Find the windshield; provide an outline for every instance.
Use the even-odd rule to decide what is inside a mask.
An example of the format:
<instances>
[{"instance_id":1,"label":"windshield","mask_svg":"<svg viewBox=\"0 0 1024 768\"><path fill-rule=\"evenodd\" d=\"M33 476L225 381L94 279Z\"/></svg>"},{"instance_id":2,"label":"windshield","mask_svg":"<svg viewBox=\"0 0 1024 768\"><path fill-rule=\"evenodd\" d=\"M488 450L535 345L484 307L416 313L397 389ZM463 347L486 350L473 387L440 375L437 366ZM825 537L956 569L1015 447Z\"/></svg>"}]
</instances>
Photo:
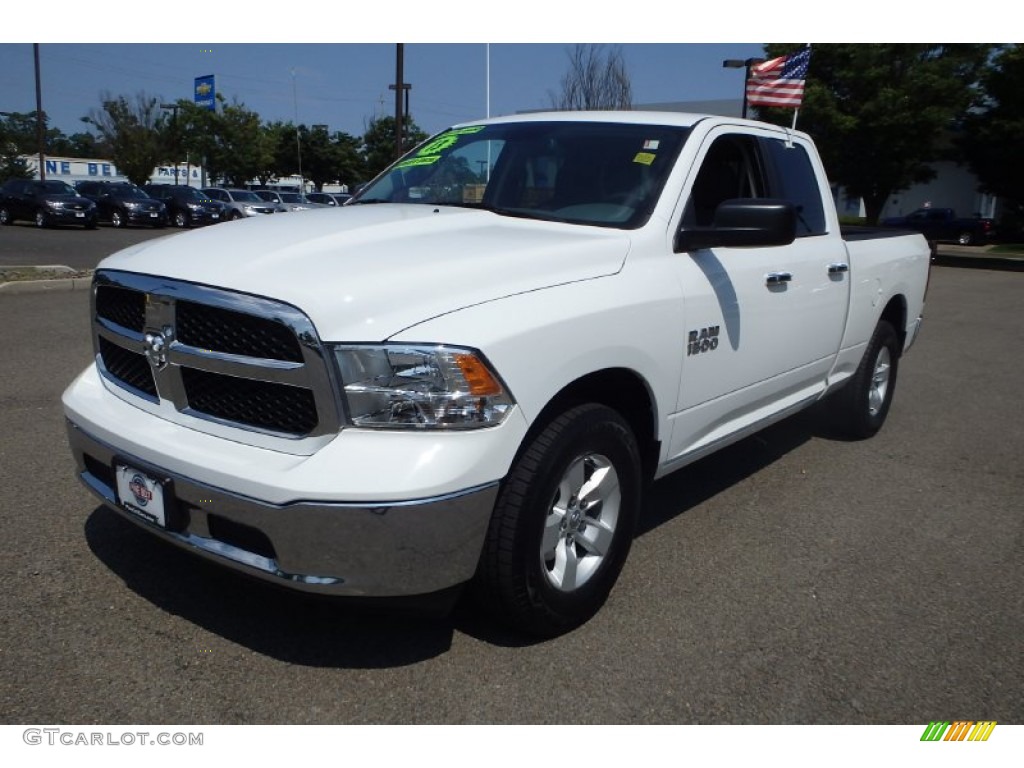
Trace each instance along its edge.
<instances>
[{"instance_id":1,"label":"windshield","mask_svg":"<svg viewBox=\"0 0 1024 768\"><path fill-rule=\"evenodd\" d=\"M230 194L234 201L239 202L255 202L257 203L264 202L260 197L253 192L232 190Z\"/></svg>"},{"instance_id":2,"label":"windshield","mask_svg":"<svg viewBox=\"0 0 1024 768\"><path fill-rule=\"evenodd\" d=\"M306 202L300 194L296 193L280 193L283 202L292 203L302 203Z\"/></svg>"},{"instance_id":3,"label":"windshield","mask_svg":"<svg viewBox=\"0 0 1024 768\"><path fill-rule=\"evenodd\" d=\"M207 202L211 202L211 199L205 194L193 187L185 187L182 191L182 196L186 199Z\"/></svg>"},{"instance_id":4,"label":"windshield","mask_svg":"<svg viewBox=\"0 0 1024 768\"><path fill-rule=\"evenodd\" d=\"M408 154L358 194L349 204L394 202L479 207L507 215L622 228L636 228L646 221L689 129L679 127L616 123L578 122L525 122L457 128L441 133Z\"/></svg>"},{"instance_id":5,"label":"windshield","mask_svg":"<svg viewBox=\"0 0 1024 768\"><path fill-rule=\"evenodd\" d=\"M46 194L57 194L78 196L78 192L72 187L63 181L53 180L41 182L40 186L42 191Z\"/></svg>"},{"instance_id":6,"label":"windshield","mask_svg":"<svg viewBox=\"0 0 1024 768\"><path fill-rule=\"evenodd\" d=\"M110 192L111 196L124 199L149 199L149 195L139 188L134 186L120 186L118 187L111 187Z\"/></svg>"}]
</instances>

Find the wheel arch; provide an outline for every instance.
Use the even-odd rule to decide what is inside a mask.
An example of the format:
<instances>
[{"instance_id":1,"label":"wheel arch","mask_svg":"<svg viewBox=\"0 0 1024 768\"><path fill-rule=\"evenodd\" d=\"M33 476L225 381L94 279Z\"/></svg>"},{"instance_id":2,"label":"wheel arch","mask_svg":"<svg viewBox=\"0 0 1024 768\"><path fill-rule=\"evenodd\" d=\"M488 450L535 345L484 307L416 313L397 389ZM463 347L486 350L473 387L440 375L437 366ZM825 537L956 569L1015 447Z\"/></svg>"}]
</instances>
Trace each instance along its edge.
<instances>
[{"instance_id":1,"label":"wheel arch","mask_svg":"<svg viewBox=\"0 0 1024 768\"><path fill-rule=\"evenodd\" d=\"M659 459L660 447L657 429L658 417L656 401L646 380L635 371L623 368L609 368L587 374L567 384L548 401L535 418L522 442L520 451L553 420L572 407L586 403L600 403L618 412L630 426L637 441L645 478L652 478Z\"/></svg>"},{"instance_id":2,"label":"wheel arch","mask_svg":"<svg viewBox=\"0 0 1024 768\"><path fill-rule=\"evenodd\" d=\"M899 348L902 353L906 341L907 331L907 318L908 310L906 297L901 294L897 294L890 299L883 310L879 319L890 323L896 332L899 339Z\"/></svg>"}]
</instances>

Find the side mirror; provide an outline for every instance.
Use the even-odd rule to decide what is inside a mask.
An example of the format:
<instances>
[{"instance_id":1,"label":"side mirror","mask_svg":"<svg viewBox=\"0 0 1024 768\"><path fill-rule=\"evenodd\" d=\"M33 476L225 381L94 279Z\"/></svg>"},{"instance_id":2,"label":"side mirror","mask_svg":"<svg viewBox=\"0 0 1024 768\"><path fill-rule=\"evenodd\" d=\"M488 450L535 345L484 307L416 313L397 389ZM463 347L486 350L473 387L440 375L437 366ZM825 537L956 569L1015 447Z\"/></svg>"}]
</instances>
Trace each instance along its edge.
<instances>
[{"instance_id":1,"label":"side mirror","mask_svg":"<svg viewBox=\"0 0 1024 768\"><path fill-rule=\"evenodd\" d=\"M796 237L797 213L795 206L788 201L776 199L733 199L722 202L715 211L712 226L680 229L676 236L675 251L680 252L719 247L765 247L786 245L792 243Z\"/></svg>"}]
</instances>

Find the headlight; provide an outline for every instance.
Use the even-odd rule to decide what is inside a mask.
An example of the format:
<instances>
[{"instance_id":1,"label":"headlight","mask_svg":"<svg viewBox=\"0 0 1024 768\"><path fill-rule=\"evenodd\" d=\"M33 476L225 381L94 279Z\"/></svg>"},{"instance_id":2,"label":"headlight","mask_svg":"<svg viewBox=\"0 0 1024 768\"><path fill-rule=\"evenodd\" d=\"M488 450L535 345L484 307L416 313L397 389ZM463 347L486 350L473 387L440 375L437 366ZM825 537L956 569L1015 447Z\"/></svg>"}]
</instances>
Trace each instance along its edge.
<instances>
[{"instance_id":1,"label":"headlight","mask_svg":"<svg viewBox=\"0 0 1024 768\"><path fill-rule=\"evenodd\" d=\"M203 205L199 203L190 202L187 205L188 209L196 211L205 209Z\"/></svg>"},{"instance_id":2,"label":"headlight","mask_svg":"<svg viewBox=\"0 0 1024 768\"><path fill-rule=\"evenodd\" d=\"M513 407L514 400L480 355L472 350L449 347L387 346L379 347L334 345L333 349L339 368L349 417L353 426L381 428L422 429L472 429L499 424Z\"/></svg>"},{"instance_id":3,"label":"headlight","mask_svg":"<svg viewBox=\"0 0 1024 768\"><path fill-rule=\"evenodd\" d=\"M135 210L139 208L141 204L136 202L125 202L125 207L130 210Z\"/></svg>"},{"instance_id":4,"label":"headlight","mask_svg":"<svg viewBox=\"0 0 1024 768\"><path fill-rule=\"evenodd\" d=\"M52 208L56 209L60 209L64 207L63 202L57 201L49 200L45 201L46 205Z\"/></svg>"}]
</instances>

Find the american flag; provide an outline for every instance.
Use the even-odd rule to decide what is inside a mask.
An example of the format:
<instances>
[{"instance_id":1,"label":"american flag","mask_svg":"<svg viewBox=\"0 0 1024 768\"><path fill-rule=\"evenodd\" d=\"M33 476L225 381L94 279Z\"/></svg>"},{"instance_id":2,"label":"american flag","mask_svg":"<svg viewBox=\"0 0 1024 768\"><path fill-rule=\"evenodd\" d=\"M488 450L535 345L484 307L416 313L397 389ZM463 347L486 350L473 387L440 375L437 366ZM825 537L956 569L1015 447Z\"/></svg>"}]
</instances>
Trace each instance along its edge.
<instances>
[{"instance_id":1,"label":"american flag","mask_svg":"<svg viewBox=\"0 0 1024 768\"><path fill-rule=\"evenodd\" d=\"M751 68L750 75L746 85L746 95L748 103L753 106L786 107L798 108L802 103L811 50L808 45L796 53L768 60Z\"/></svg>"}]
</instances>

